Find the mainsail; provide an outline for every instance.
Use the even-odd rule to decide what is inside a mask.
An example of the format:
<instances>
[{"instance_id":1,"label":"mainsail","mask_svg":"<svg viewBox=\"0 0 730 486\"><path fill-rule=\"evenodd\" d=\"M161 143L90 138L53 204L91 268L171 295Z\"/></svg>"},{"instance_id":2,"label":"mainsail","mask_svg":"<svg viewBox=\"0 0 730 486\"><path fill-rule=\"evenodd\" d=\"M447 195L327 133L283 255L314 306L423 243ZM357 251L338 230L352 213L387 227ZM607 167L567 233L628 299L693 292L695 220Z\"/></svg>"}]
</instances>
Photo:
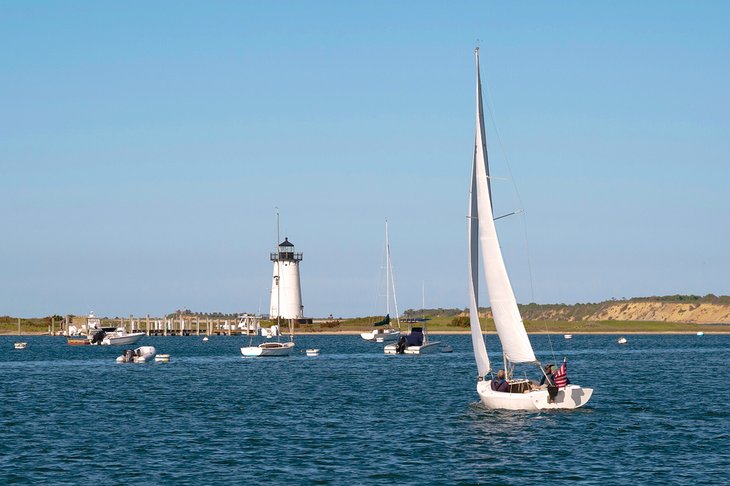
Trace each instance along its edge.
<instances>
[{"instance_id":1,"label":"mainsail","mask_svg":"<svg viewBox=\"0 0 730 486\"><path fill-rule=\"evenodd\" d=\"M512 363L522 363L535 362L536 359L519 312L501 252L495 226L492 208L482 102L478 49L476 53L477 87L476 136L472 171L471 194L469 212L469 241L470 255L469 268L470 290L470 317L473 345L480 377L489 372L489 362L478 318L477 307L478 246L480 242L489 297L496 328L506 358Z\"/></svg>"},{"instance_id":2,"label":"mainsail","mask_svg":"<svg viewBox=\"0 0 730 486\"><path fill-rule=\"evenodd\" d=\"M373 324L374 327L377 327L387 325L390 323L390 319L389 314L386 314L385 318Z\"/></svg>"}]
</instances>

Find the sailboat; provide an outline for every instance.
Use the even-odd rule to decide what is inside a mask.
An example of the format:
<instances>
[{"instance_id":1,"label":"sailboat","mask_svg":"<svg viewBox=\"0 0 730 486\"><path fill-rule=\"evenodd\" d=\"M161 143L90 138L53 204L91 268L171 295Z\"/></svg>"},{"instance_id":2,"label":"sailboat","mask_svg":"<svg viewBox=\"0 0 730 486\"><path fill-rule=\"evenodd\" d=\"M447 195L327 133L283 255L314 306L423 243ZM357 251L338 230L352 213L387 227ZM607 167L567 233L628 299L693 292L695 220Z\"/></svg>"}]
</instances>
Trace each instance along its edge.
<instances>
[{"instance_id":1,"label":"sailboat","mask_svg":"<svg viewBox=\"0 0 730 486\"><path fill-rule=\"evenodd\" d=\"M395 290L395 283L393 277L389 242L388 223L386 219L385 226L386 258L386 314L383 319L373 324L374 329L371 332L361 333L362 339L372 342L383 342L397 340L400 336L400 323L397 306L397 300ZM390 315L390 293L392 289L396 315L395 319L398 327L398 330L392 327Z\"/></svg>"},{"instance_id":2,"label":"sailboat","mask_svg":"<svg viewBox=\"0 0 730 486\"><path fill-rule=\"evenodd\" d=\"M27 342L23 341L19 341L14 343L14 349L26 349L27 347ZM19 317L17 321L18 323L18 334L19 338L22 335L21 330L21 321Z\"/></svg>"},{"instance_id":3,"label":"sailboat","mask_svg":"<svg viewBox=\"0 0 730 486\"><path fill-rule=\"evenodd\" d=\"M277 341L272 341L264 342L256 346L249 342L249 346L240 348L241 352L244 357L262 357L289 356L294 348L292 320L288 318L289 324L289 342L283 342L280 340L281 332L276 333ZM280 324L281 314L281 304L280 287L278 280L281 273L281 261L285 254L291 253L291 244L287 241L279 244L279 213L277 209L277 251L272 257L276 262L276 275L273 276L277 292L277 304L276 311L277 325L276 323L277 330L281 328Z\"/></svg>"},{"instance_id":4,"label":"sailboat","mask_svg":"<svg viewBox=\"0 0 730 486\"><path fill-rule=\"evenodd\" d=\"M505 266L498 240L494 219L483 115L482 96L479 63L479 49L475 50L476 62L476 134L471 177L470 200L468 219L469 253L469 293L470 323L473 348L478 369L477 392L483 405L491 409L526 410L559 409L573 409L586 405L594 390L572 384L554 383L546 376L548 383L546 387L540 387L526 379L520 380L512 379L512 371L517 364L534 364L544 373L535 355L522 320ZM480 243L489 297L496 329L503 349L507 386L507 392L493 389L492 371L478 315L478 283L479 251Z\"/></svg>"}]
</instances>

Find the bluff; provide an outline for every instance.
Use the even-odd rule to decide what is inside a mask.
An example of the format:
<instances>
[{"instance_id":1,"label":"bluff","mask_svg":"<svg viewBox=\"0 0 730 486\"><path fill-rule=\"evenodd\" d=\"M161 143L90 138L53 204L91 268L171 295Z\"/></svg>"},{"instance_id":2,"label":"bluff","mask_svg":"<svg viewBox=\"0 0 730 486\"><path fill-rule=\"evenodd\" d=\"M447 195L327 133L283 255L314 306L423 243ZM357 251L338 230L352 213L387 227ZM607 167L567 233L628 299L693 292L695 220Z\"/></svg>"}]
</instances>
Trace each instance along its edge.
<instances>
[{"instance_id":1,"label":"bluff","mask_svg":"<svg viewBox=\"0 0 730 486\"><path fill-rule=\"evenodd\" d=\"M730 324L730 296L717 296L709 294L704 296L682 295L639 297L628 299L614 299L596 303L558 304L518 304L521 314L526 321L651 321L701 324L716 323ZM468 316L468 309L426 309L425 314L432 317ZM405 317L424 315L423 310L408 310L404 313ZM490 308L480 308L480 317L492 318Z\"/></svg>"}]
</instances>

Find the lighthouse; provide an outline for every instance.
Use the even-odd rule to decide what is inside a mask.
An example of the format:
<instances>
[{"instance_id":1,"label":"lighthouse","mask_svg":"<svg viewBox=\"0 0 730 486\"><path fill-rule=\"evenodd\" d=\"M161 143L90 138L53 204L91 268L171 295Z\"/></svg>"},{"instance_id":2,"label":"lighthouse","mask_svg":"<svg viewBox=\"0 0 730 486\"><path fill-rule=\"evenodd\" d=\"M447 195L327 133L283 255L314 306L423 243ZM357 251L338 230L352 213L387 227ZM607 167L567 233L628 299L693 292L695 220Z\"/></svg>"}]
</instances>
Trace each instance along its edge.
<instances>
[{"instance_id":1,"label":"lighthouse","mask_svg":"<svg viewBox=\"0 0 730 486\"><path fill-rule=\"evenodd\" d=\"M285 237L284 241L278 244L276 251L270 254L270 258L273 263L273 278L270 311L270 318L303 319L303 303L302 305L299 265L303 258L303 254L295 252L294 244Z\"/></svg>"}]
</instances>

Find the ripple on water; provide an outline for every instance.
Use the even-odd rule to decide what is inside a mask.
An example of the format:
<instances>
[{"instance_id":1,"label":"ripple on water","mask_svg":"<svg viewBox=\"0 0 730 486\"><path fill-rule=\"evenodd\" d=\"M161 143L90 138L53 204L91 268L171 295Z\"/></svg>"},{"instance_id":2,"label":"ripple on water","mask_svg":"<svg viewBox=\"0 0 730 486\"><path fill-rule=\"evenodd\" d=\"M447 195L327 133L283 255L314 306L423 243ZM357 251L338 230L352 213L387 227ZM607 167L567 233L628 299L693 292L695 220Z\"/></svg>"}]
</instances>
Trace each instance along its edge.
<instances>
[{"instance_id":1,"label":"ripple on water","mask_svg":"<svg viewBox=\"0 0 730 486\"><path fill-rule=\"evenodd\" d=\"M319 358L243 359L238 349L249 341L233 337L214 337L205 344L198 338L145 338L146 342L173 356L170 364L120 365L113 362L121 350L103 347L71 347L52 337L30 337L27 352L12 352L12 337L0 337L0 397L0 483L26 482L59 484L143 482L176 483L272 483L343 484L364 483L387 484L513 484L576 481L587 484L703 481L721 484L728 469L728 390L723 379L730 336L632 336L628 348L615 345L615 336L576 336L552 357L546 336L533 337L538 355L548 362L568 356L571 381L596 388L589 407L571 412L526 413L487 410L478 401L474 384L475 368L468 335L443 337L455 349L453 354L428 356L383 356L381 346L364 342L355 336L301 336L297 346L322 348ZM499 356L493 336L488 342L491 352ZM695 393L699 385L713 393Z\"/></svg>"}]
</instances>

